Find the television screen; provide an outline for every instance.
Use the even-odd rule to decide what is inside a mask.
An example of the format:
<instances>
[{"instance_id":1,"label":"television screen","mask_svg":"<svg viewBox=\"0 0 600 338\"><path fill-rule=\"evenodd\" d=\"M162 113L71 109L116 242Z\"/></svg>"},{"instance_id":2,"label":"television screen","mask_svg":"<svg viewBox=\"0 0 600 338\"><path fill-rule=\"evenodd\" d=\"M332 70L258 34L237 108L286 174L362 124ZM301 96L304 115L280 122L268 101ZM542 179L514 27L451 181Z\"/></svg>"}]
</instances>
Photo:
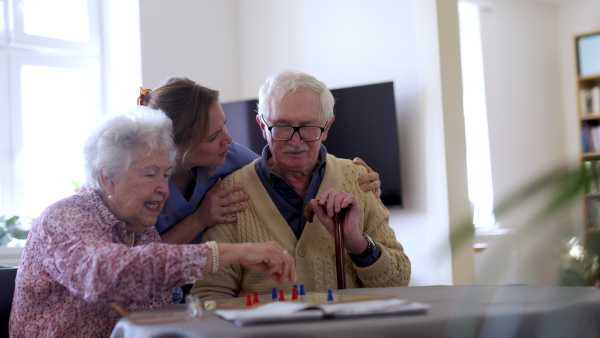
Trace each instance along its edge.
<instances>
[{"instance_id":1,"label":"television screen","mask_svg":"<svg viewBox=\"0 0 600 338\"><path fill-rule=\"evenodd\" d=\"M327 148L328 152L338 157L352 159L359 156L372 168L379 173L382 184L382 202L389 206L402 206L400 171L400 163L395 104L393 82L375 84L337 89L331 89L335 102L334 110L335 120L329 132L327 140L323 143ZM231 102L222 104L227 120L227 129L235 141L260 154L266 143L255 120L257 100L250 100Z\"/></svg>"}]
</instances>

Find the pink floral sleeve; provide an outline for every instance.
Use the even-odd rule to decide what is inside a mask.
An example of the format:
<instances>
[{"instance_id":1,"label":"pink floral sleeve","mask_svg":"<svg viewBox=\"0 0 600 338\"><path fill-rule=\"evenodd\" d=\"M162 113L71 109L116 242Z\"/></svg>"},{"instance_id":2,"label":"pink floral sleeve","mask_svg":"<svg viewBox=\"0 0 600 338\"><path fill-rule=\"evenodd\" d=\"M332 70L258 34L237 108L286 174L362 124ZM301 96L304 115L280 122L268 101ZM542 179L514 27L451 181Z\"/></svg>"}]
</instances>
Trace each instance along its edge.
<instances>
[{"instance_id":1,"label":"pink floral sleeve","mask_svg":"<svg viewBox=\"0 0 600 338\"><path fill-rule=\"evenodd\" d=\"M49 335L54 336L89 336L97 334L107 337L120 316L109 304L116 302L130 312L135 312L172 304L172 292L178 287L203 277L205 270L207 247L203 245L173 245L160 243L160 237L153 226L137 236L135 247L130 247L125 242L125 226L105 206L95 191L84 188L78 194L58 202L46 209L36 221L30 233L18 271L10 325L11 336Z\"/></svg>"}]
</instances>

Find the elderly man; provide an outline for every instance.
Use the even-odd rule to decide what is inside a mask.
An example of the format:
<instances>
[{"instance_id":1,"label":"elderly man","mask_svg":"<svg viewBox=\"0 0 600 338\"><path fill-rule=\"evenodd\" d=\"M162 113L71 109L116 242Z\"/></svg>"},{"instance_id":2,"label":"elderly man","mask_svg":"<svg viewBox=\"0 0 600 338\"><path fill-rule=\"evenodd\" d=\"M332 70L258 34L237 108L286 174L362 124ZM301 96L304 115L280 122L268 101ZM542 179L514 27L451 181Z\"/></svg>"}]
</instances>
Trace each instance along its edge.
<instances>
[{"instance_id":1,"label":"elderly man","mask_svg":"<svg viewBox=\"0 0 600 338\"><path fill-rule=\"evenodd\" d=\"M333 115L334 98L324 83L305 73L288 71L273 74L260 89L257 121L268 144L263 150L262 157L225 178L221 186L243 185L243 190L232 194L248 194L249 200L239 203L246 207L245 211L237 214L237 222L208 228L202 240L234 243L276 241L294 257L299 284L304 284L306 291L337 289L333 215L343 209L347 212L342 223L345 257L346 288L406 286L410 280L410 262L389 224L389 211L369 192L363 192L355 181L367 171L348 160L340 159L328 153L323 143L335 119ZM219 299L243 296L250 293L270 294L273 287L279 287L266 277L239 265L233 264L196 282L190 293L204 299ZM311 223L306 220L303 211L308 202L313 206L316 217ZM289 292L293 286L287 282L281 288Z\"/></svg>"}]
</instances>

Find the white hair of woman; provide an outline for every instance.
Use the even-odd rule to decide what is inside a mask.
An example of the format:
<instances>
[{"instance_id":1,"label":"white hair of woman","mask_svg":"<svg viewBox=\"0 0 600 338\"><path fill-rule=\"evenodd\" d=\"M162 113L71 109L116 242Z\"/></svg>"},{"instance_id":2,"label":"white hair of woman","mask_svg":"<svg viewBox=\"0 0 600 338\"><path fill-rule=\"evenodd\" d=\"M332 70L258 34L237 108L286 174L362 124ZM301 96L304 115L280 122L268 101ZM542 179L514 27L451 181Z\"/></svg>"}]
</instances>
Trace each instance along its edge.
<instances>
[{"instance_id":1,"label":"white hair of woman","mask_svg":"<svg viewBox=\"0 0 600 338\"><path fill-rule=\"evenodd\" d=\"M275 73L267 78L266 82L262 85L259 91L259 96L257 108L258 114L266 118L271 116L270 107L271 101L275 98L280 98L289 92L294 92L304 90L314 91L320 95L321 113L322 123L325 123L333 117L334 98L332 94L325 84L313 76L299 71L289 70L284 70Z\"/></svg>"},{"instance_id":2,"label":"white hair of woman","mask_svg":"<svg viewBox=\"0 0 600 338\"><path fill-rule=\"evenodd\" d=\"M92 134L87 140L84 146L84 166L86 182L89 186L100 192L105 191L101 184L100 175L100 170L109 181L126 172L131 164L134 154L140 152L150 155L157 149L166 151L169 155L171 163L175 163L176 150L174 146L172 131L172 122L162 111L153 109L143 106L139 106L134 109L121 115L109 116Z\"/></svg>"}]
</instances>

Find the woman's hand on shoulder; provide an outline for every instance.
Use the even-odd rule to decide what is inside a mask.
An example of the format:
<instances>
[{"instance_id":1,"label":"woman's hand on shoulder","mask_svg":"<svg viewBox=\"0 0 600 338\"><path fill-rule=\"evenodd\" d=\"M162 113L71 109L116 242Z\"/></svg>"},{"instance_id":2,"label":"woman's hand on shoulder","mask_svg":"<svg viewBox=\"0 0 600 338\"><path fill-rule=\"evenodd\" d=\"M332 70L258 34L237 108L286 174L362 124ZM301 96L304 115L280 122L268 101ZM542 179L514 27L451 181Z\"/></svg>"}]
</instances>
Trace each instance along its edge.
<instances>
[{"instance_id":1,"label":"woman's hand on shoulder","mask_svg":"<svg viewBox=\"0 0 600 338\"><path fill-rule=\"evenodd\" d=\"M248 200L248 195L242 194L229 196L229 194L242 190L242 185L235 185L219 188L222 179L220 177L212 187L208 190L199 206L194 213L199 221L205 229L218 224L233 223L237 222L237 217L228 215L246 210L246 206L242 205L234 206L233 204L247 200Z\"/></svg>"},{"instance_id":2,"label":"woman's hand on shoulder","mask_svg":"<svg viewBox=\"0 0 600 338\"><path fill-rule=\"evenodd\" d=\"M379 178L379 174L367 165L363 160L357 157L352 161L357 165L361 165L367 169L367 174L359 178L357 182L358 184L364 192L372 191L376 198L381 202L381 194L382 192L380 188L381 186L381 182Z\"/></svg>"}]
</instances>

